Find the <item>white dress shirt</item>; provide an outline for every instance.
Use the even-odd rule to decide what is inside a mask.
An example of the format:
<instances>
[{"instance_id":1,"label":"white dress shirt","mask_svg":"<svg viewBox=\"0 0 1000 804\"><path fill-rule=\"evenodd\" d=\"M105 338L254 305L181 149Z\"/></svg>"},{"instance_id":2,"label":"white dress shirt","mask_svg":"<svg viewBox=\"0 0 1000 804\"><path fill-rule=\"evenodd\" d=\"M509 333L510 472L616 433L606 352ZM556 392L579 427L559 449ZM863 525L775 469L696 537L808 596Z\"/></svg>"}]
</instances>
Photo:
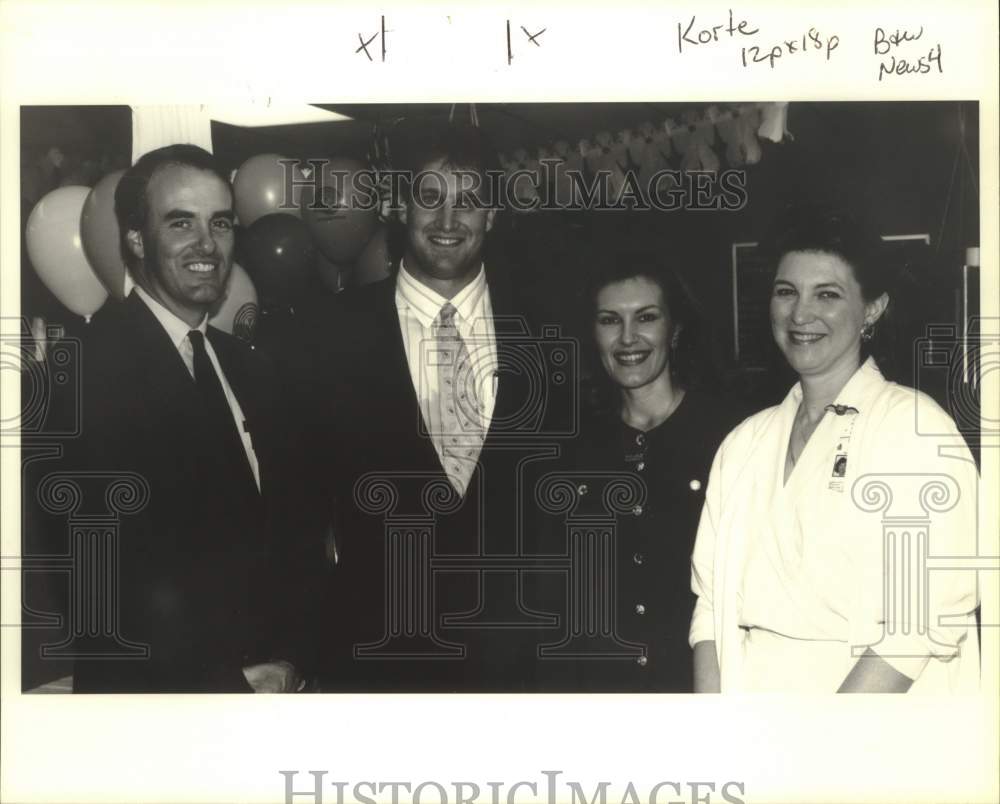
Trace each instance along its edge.
<instances>
[{"instance_id":1,"label":"white dress shirt","mask_svg":"<svg viewBox=\"0 0 1000 804\"><path fill-rule=\"evenodd\" d=\"M475 279L449 300L421 283L406 270L405 264L401 264L397 277L395 298L404 348L413 386L416 392L424 425L422 431L429 433L440 457L443 453L442 435L432 425L431 402L438 398L436 362L427 358L436 346L432 326L444 305L449 302L456 308L455 324L468 350L475 377L485 378L476 389L481 406L481 417L484 432L488 432L496 403L497 352L492 307L484 270L482 265Z\"/></svg>"},{"instance_id":2,"label":"white dress shirt","mask_svg":"<svg viewBox=\"0 0 1000 804\"><path fill-rule=\"evenodd\" d=\"M190 375L194 379L193 348L187 334L194 328L206 335L209 316L205 316L197 327L192 328L152 297L141 286L135 285L133 291L146 305L170 337ZM219 379L232 414L234 422L243 444L247 459L259 491L260 483L258 462L252 445L251 436L245 425L245 417L237 399L225 376L210 341L206 336L204 340L207 355Z\"/></svg>"}]
</instances>

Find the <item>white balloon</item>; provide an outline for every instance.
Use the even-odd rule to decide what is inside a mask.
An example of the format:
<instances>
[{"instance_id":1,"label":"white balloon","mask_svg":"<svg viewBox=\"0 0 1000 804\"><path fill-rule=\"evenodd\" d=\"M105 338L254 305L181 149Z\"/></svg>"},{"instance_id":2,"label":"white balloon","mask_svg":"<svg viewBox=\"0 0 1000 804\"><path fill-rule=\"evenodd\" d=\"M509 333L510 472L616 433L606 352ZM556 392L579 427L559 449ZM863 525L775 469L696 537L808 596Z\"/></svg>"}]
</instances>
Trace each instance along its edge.
<instances>
[{"instance_id":1,"label":"white balloon","mask_svg":"<svg viewBox=\"0 0 1000 804\"><path fill-rule=\"evenodd\" d=\"M257 291L250 277L240 265L234 263L226 287L226 292L210 314L209 323L214 326L247 342L252 342L253 335L259 311L259 303Z\"/></svg>"},{"instance_id":2,"label":"white balloon","mask_svg":"<svg viewBox=\"0 0 1000 804\"><path fill-rule=\"evenodd\" d=\"M26 240L29 259L42 281L65 307L88 320L106 301L108 292L92 268L83 249L81 234L81 216L85 201L91 191L87 186L65 186L51 191L38 202L30 214L26 227Z\"/></svg>"}]
</instances>

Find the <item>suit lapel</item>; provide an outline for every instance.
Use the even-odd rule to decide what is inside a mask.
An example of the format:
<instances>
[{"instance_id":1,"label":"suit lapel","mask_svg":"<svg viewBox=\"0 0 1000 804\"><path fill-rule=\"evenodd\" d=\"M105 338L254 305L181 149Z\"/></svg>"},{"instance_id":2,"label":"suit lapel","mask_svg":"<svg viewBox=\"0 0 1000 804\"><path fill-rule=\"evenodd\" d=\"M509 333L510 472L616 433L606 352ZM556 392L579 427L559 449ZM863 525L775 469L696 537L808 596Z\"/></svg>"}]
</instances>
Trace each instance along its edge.
<instances>
[{"instance_id":1,"label":"suit lapel","mask_svg":"<svg viewBox=\"0 0 1000 804\"><path fill-rule=\"evenodd\" d=\"M503 432L502 423L517 411L517 406L522 400L522 388L525 379L522 368L520 373L514 370L523 360L523 355L518 355L516 351L523 351L523 339L529 335L527 324L520 313L514 309L511 287L506 274L500 271L487 269L487 278L493 315L497 355L497 386L495 406L485 446L489 445L498 433ZM522 344L522 348L517 350L518 338Z\"/></svg>"},{"instance_id":2,"label":"suit lapel","mask_svg":"<svg viewBox=\"0 0 1000 804\"><path fill-rule=\"evenodd\" d=\"M131 294L123 305L128 335L133 341L133 352L139 358L135 366L122 368L136 371L153 392L146 398L153 400L160 399L167 410L183 410L194 413L200 409L194 382L176 347L163 327L146 305L136 294Z\"/></svg>"},{"instance_id":3,"label":"suit lapel","mask_svg":"<svg viewBox=\"0 0 1000 804\"><path fill-rule=\"evenodd\" d=\"M401 437L412 439L413 447L422 457L421 463L444 473L437 451L427 433L426 427L407 359L395 297L395 278L384 280L376 299L375 314L372 318L377 328L373 337L377 347L373 352L374 365L382 375L383 387L388 399L392 401L391 411L386 411L387 416L395 417L396 426Z\"/></svg>"}]
</instances>

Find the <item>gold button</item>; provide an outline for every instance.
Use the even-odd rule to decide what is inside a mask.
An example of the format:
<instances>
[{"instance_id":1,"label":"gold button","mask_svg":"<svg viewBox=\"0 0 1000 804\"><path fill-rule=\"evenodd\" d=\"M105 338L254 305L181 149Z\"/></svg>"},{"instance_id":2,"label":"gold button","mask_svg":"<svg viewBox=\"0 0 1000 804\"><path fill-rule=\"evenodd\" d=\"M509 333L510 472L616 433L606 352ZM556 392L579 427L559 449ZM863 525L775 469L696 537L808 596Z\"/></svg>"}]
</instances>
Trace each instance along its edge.
<instances>
[{"instance_id":1,"label":"gold button","mask_svg":"<svg viewBox=\"0 0 1000 804\"><path fill-rule=\"evenodd\" d=\"M640 603L635 606L635 612L640 615L644 614L646 610L645 606Z\"/></svg>"},{"instance_id":2,"label":"gold button","mask_svg":"<svg viewBox=\"0 0 1000 804\"><path fill-rule=\"evenodd\" d=\"M643 507L641 505L637 505L633 507L632 512L634 515L638 516L642 515L643 511Z\"/></svg>"},{"instance_id":3,"label":"gold button","mask_svg":"<svg viewBox=\"0 0 1000 804\"><path fill-rule=\"evenodd\" d=\"M648 660L646 656L641 656L636 659L637 664L644 667L648 664Z\"/></svg>"}]
</instances>

